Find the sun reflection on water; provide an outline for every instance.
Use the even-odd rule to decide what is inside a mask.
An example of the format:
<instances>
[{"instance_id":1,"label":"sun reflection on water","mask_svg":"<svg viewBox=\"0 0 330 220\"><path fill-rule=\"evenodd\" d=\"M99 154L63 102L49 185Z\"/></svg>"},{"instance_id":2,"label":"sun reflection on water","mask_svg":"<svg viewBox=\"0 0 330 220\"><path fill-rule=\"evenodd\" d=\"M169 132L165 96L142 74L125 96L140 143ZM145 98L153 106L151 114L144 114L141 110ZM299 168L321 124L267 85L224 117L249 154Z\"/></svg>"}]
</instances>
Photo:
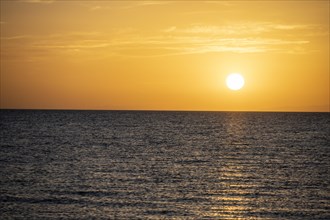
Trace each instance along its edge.
<instances>
[{"instance_id":1,"label":"sun reflection on water","mask_svg":"<svg viewBox=\"0 0 330 220\"><path fill-rule=\"evenodd\" d=\"M256 206L255 206L258 188L260 187L260 183L256 181L252 172L251 173L251 168L258 169L259 164L250 157L251 152L248 144L243 141L250 134L245 124L248 123L245 112L233 117L228 112L228 117L226 117L225 126L228 138L227 139L227 143L224 147L229 149L226 154L220 155L220 162L225 161L218 170L218 186L214 189L206 193L210 195L211 204L219 204L216 206L211 206L207 212L201 213L201 215L207 218L232 219L254 219L257 217L251 213L255 212Z\"/></svg>"},{"instance_id":2,"label":"sun reflection on water","mask_svg":"<svg viewBox=\"0 0 330 220\"><path fill-rule=\"evenodd\" d=\"M253 184L247 181L244 181L247 175L243 170L242 166L229 167L223 167L219 173L219 183L218 189L207 192L210 196L211 202L213 204L218 204L218 206L214 206L210 207L208 211L202 214L204 217L226 219L254 219L251 217L249 217L249 213L253 208L252 204L253 204L255 197L253 194L255 189L258 185L254 183Z\"/></svg>"}]
</instances>

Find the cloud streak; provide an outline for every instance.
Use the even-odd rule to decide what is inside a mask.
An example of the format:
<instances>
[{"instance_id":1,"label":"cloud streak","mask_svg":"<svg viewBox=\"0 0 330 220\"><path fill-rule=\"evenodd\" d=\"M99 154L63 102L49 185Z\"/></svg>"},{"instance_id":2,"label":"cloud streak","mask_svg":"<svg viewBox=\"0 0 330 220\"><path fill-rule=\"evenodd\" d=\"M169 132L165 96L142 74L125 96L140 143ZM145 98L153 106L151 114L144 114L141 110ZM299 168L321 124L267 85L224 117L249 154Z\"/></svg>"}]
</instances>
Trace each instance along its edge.
<instances>
[{"instance_id":1,"label":"cloud streak","mask_svg":"<svg viewBox=\"0 0 330 220\"><path fill-rule=\"evenodd\" d=\"M13 57L8 54L21 54L21 57L28 56L43 56L47 55L52 56L60 55L77 56L82 53L85 56L102 57L106 54L113 56L149 57L158 56L169 56L189 54L220 53L263 53L267 52L280 53L295 53L299 54L308 52L307 47L311 42L308 36L299 35L291 37L286 37L290 31L294 33L307 29L315 32L319 28L312 25L303 25L295 24L293 25L269 23L248 23L246 24L216 26L204 26L200 24L181 28L173 26L147 34L136 29L130 28L114 29L108 33L89 32L56 34L43 36L34 36L26 35L6 37L1 39L3 43L1 48L3 57ZM269 33L273 35L278 37L269 37Z\"/></svg>"},{"instance_id":2,"label":"cloud streak","mask_svg":"<svg viewBox=\"0 0 330 220\"><path fill-rule=\"evenodd\" d=\"M178 32L190 34L202 34L235 35L252 35L268 33L273 33L285 31L313 30L319 27L315 25L301 25L293 24L295 25L279 24L267 22L260 23L259 21L255 23L251 22L249 23L242 23L227 25L218 26L214 25L210 25L196 24L186 28L180 29L169 29L168 32Z\"/></svg>"},{"instance_id":3,"label":"cloud streak","mask_svg":"<svg viewBox=\"0 0 330 220\"><path fill-rule=\"evenodd\" d=\"M57 0L21 0L21 2L30 3L34 3L49 4L54 2Z\"/></svg>"}]
</instances>

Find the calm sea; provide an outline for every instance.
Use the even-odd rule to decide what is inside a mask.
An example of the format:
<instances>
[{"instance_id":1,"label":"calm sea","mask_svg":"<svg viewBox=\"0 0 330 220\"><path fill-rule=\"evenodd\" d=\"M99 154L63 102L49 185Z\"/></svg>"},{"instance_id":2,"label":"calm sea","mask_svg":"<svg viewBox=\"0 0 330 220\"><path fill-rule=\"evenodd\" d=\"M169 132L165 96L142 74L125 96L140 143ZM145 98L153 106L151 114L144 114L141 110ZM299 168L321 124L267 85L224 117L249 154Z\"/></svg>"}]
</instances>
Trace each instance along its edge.
<instances>
[{"instance_id":1,"label":"calm sea","mask_svg":"<svg viewBox=\"0 0 330 220\"><path fill-rule=\"evenodd\" d=\"M16 111L2 110L0 121L0 219L7 219L204 219L330 219L330 172L330 117L330 113L280 113L180 112L124 111Z\"/></svg>"}]
</instances>

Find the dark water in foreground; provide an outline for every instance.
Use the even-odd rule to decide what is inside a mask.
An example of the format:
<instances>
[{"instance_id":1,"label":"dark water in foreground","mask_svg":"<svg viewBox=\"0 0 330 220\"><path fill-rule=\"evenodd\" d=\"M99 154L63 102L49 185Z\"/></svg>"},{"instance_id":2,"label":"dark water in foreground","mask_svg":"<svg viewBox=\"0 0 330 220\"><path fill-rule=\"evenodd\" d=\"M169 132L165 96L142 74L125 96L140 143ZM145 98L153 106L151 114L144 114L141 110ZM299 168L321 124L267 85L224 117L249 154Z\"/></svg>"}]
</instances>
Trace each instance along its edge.
<instances>
[{"instance_id":1,"label":"dark water in foreground","mask_svg":"<svg viewBox=\"0 0 330 220\"><path fill-rule=\"evenodd\" d=\"M1 111L0 130L1 143L0 152L0 219L14 218L33 219L61 218L80 219L100 218L111 219L330 219L329 190L330 144L330 118L328 113L238 113L204 112L150 112L118 111Z\"/></svg>"}]
</instances>

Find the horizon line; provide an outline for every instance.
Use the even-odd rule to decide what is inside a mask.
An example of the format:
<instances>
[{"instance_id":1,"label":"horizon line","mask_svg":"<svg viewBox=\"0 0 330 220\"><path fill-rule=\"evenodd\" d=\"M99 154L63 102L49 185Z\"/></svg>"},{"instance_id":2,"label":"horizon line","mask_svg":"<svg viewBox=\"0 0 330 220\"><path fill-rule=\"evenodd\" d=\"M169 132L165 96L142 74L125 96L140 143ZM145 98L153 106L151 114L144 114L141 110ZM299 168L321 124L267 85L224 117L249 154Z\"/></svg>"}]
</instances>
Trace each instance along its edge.
<instances>
[{"instance_id":1,"label":"horizon line","mask_svg":"<svg viewBox=\"0 0 330 220\"><path fill-rule=\"evenodd\" d=\"M240 113L238 112L245 113L243 112L250 113L248 112L255 113L307 113L330 113L330 109L327 111L302 111L290 110L286 111L280 110L206 110L178 109L77 109L71 108L73 109L67 108L69 109L61 108L54 109L50 108L0 108L0 111L122 111L149 112L235 112Z\"/></svg>"}]
</instances>

